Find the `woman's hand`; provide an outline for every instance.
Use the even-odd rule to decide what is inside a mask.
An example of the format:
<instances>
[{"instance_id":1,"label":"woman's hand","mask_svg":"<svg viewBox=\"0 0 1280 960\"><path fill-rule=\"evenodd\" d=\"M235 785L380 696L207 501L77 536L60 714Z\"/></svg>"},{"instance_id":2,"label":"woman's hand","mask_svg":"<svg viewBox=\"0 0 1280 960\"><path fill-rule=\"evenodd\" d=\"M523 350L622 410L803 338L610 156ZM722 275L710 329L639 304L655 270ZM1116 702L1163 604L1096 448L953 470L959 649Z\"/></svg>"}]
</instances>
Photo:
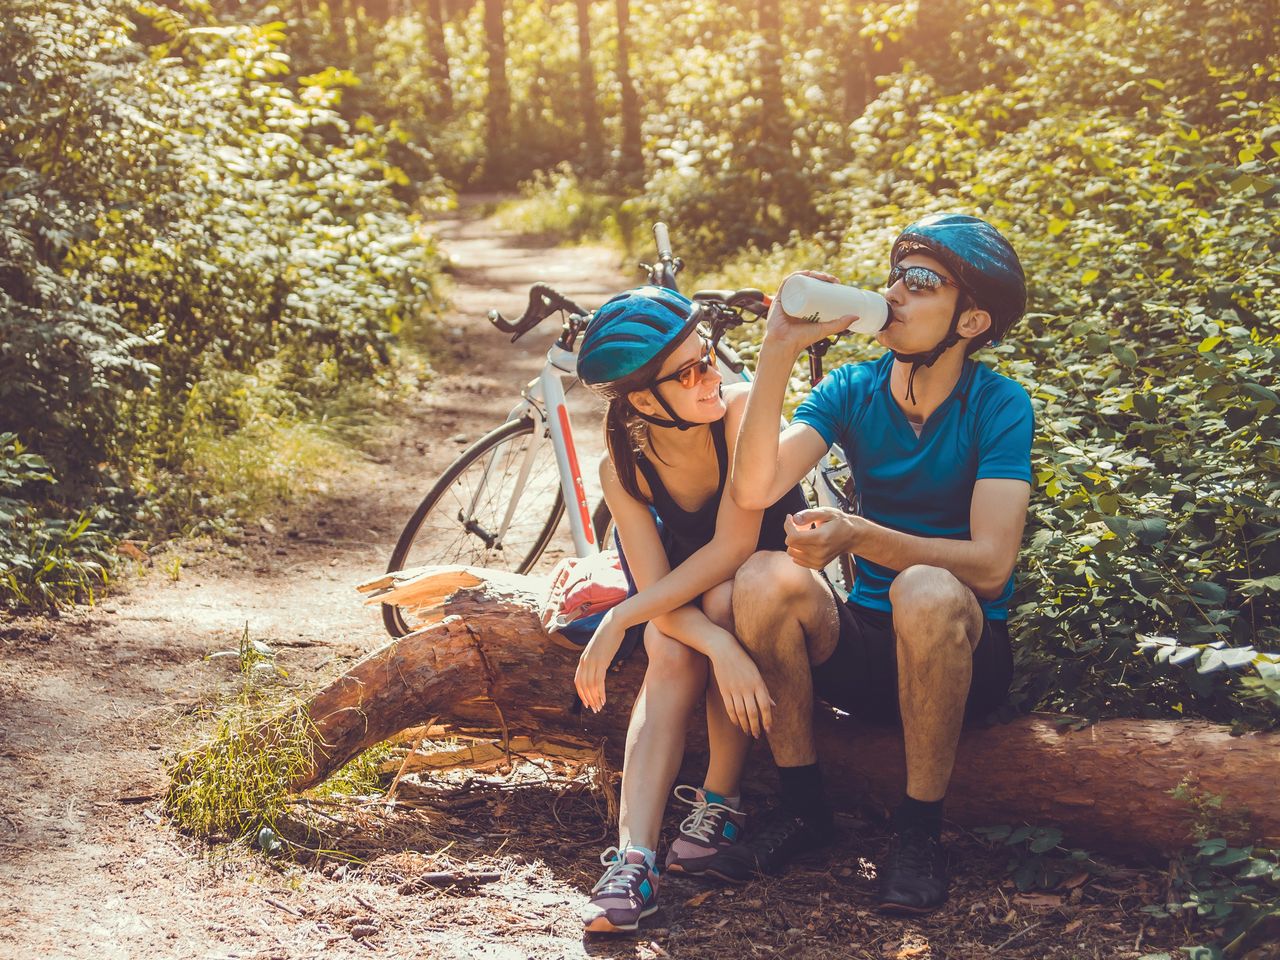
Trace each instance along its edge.
<instances>
[{"instance_id":1,"label":"woman's hand","mask_svg":"<svg viewBox=\"0 0 1280 960\"><path fill-rule=\"evenodd\" d=\"M624 638L626 629L614 615L614 609L605 614L591 639L581 653L575 676L575 686L582 703L595 712L599 712L606 703L605 684L607 671Z\"/></svg>"},{"instance_id":2,"label":"woman's hand","mask_svg":"<svg viewBox=\"0 0 1280 960\"><path fill-rule=\"evenodd\" d=\"M770 730L772 723L772 708L775 704L755 663L735 639L712 657L712 668L728 717L745 732L757 738Z\"/></svg>"}]
</instances>

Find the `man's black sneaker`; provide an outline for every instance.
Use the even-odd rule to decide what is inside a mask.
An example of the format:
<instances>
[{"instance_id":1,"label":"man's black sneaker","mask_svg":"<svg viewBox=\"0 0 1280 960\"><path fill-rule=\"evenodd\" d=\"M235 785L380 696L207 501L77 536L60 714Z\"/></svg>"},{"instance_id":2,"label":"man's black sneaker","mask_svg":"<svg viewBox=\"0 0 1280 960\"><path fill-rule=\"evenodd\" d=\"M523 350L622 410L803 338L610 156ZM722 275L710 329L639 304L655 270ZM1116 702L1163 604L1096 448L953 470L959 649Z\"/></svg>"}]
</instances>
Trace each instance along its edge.
<instances>
[{"instance_id":1,"label":"man's black sneaker","mask_svg":"<svg viewBox=\"0 0 1280 960\"><path fill-rule=\"evenodd\" d=\"M939 840L920 830L908 828L892 838L889 850L883 865L878 871L880 878L880 910L893 913L927 913L942 905L947 897L948 882L945 851Z\"/></svg>"},{"instance_id":2,"label":"man's black sneaker","mask_svg":"<svg viewBox=\"0 0 1280 960\"><path fill-rule=\"evenodd\" d=\"M834 843L837 837L833 823L813 824L799 817L791 816L779 808L763 814L743 841L721 851L708 864L703 873L731 883L745 883L759 876L777 874L791 861Z\"/></svg>"}]
</instances>

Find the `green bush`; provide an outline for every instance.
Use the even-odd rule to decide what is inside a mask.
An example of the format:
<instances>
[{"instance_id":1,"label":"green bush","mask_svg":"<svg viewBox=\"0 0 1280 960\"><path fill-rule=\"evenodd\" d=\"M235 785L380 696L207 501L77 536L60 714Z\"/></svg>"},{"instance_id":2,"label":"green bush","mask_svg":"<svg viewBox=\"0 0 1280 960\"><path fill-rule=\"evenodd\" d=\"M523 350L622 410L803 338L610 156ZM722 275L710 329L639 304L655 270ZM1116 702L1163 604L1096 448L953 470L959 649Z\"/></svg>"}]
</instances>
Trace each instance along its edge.
<instances>
[{"instance_id":1,"label":"green bush","mask_svg":"<svg viewBox=\"0 0 1280 960\"><path fill-rule=\"evenodd\" d=\"M634 212L634 204L579 177L568 164L563 164L550 171L539 173L521 185L519 197L499 202L494 217L494 223L502 229L534 236L553 243L571 243L609 241L629 251L640 244L638 233L643 226Z\"/></svg>"},{"instance_id":2,"label":"green bush","mask_svg":"<svg viewBox=\"0 0 1280 960\"><path fill-rule=\"evenodd\" d=\"M116 533L168 516L154 502L160 486L190 494L189 508L219 510L217 474L202 467L221 446L251 452L272 439L262 420L189 416L192 408L236 378L255 379L269 367L273 396L289 407L292 426L353 387L385 377L397 339L434 307L439 257L409 204L438 205L453 195L422 163L415 185L390 158L408 139L396 126L341 112L343 94L359 87L360 78L348 70L328 68L291 76L282 23L220 20L199 2L165 7L129 0L46 3L16 0L0 23L0 262L0 426L48 463L56 483L23 514L96 515ZM63 542L83 542L91 530L67 519L68 527L40 527ZM245 432L229 444L210 429ZM23 556L38 557L55 547L43 541ZM29 484L12 496L34 496Z\"/></svg>"},{"instance_id":3,"label":"green bush","mask_svg":"<svg viewBox=\"0 0 1280 960\"><path fill-rule=\"evenodd\" d=\"M1280 210L1274 202L1280 151L1280 62L1197 61L1167 81L1172 53L1190 43L1192 26L1177 3L1144 8L1085 3L1064 14L1049 3L989 4L974 9L995 49L1016 50L1020 71L993 57L980 85L955 93L921 68L904 70L851 129L854 158L818 203L825 216L822 265L854 281L881 283L891 238L909 221L933 210L961 210L985 216L1010 235L1031 279L1031 312L1005 343L985 356L1031 391L1037 414L1036 489L1015 603L1023 703L1095 715L1165 716L1183 714L1274 723L1276 699L1256 691L1269 669L1263 656L1217 655L1190 674L1135 654L1140 637L1171 637L1179 644L1273 651L1280 647L1279 582L1269 574L1280 567L1280 402L1276 392L1280 348L1276 252L1280 250ZM1251 37L1266 27L1236 22L1223 3L1205 5L1212 16L1195 31L1238 29L1235 45L1252 52ZM1253 693L1222 666L1258 662ZM952 35L956 45L977 31L963 20Z\"/></svg>"},{"instance_id":4,"label":"green bush","mask_svg":"<svg viewBox=\"0 0 1280 960\"><path fill-rule=\"evenodd\" d=\"M55 481L44 458L28 452L13 433L0 433L0 608L54 609L71 602L93 598L95 592L106 584L112 559L110 543L90 512L71 513L48 504L33 505L35 489Z\"/></svg>"}]
</instances>

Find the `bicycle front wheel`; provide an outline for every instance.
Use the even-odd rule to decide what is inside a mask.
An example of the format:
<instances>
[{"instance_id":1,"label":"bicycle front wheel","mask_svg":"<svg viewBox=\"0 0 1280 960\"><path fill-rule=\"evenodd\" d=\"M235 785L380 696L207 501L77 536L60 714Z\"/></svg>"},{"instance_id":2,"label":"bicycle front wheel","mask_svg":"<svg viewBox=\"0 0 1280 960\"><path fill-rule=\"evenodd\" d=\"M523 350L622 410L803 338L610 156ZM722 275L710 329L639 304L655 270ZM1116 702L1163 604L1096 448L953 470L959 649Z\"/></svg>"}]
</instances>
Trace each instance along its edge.
<instances>
[{"instance_id":1,"label":"bicycle front wheel","mask_svg":"<svg viewBox=\"0 0 1280 960\"><path fill-rule=\"evenodd\" d=\"M429 565L460 564L524 573L531 569L547 547L564 512L564 503L553 446L535 431L535 422L528 417L507 422L478 440L449 467L424 498L400 536L388 567L388 572ZM383 605L383 621L392 636L399 637L415 629L415 625L401 608Z\"/></svg>"}]
</instances>

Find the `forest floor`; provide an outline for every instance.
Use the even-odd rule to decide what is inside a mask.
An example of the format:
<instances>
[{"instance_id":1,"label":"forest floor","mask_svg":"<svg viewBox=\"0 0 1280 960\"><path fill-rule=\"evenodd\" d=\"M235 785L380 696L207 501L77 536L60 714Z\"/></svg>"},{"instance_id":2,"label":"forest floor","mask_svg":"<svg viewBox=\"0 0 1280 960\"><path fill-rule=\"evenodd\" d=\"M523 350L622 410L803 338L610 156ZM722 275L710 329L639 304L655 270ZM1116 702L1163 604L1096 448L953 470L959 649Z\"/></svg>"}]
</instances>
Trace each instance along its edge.
<instances>
[{"instance_id":1,"label":"forest floor","mask_svg":"<svg viewBox=\"0 0 1280 960\"><path fill-rule=\"evenodd\" d=\"M884 827L877 811L841 813L846 838L827 861L731 890L673 877L662 885L662 909L636 937L584 940L576 915L599 871L598 853L614 840L601 801L562 765L526 763L473 776L451 807L354 803L330 806L328 853L297 862L184 835L164 815L165 761L196 733L193 719L237 687L237 658L208 655L235 649L244 633L273 647L293 689L304 690L337 673L385 640L377 609L360 606L352 585L383 570L396 535L433 478L472 440L503 420L519 389L539 368L552 332L511 344L482 319L490 306L518 314L529 283L542 279L591 304L634 279L605 247L555 248L495 231L476 197L434 227L454 262L453 308L443 327L447 350L434 377L364 456L316 496L278 511L231 543L177 542L129 573L103 602L52 618L10 619L0 634L0 958L238 957L242 958L371 957L496 958L622 957L967 958L1127 958L1177 956L1178 931L1140 910L1166 897L1166 872L1105 862L1051 890L1019 894L1006 875L1007 854L956 828L947 833L956 868L948 907L923 920L888 919L874 912L874 860L882 848ZM501 879L472 889L415 888L413 878L430 870L495 871ZM588 455L601 447L590 398L575 390L579 445ZM672 808L665 831L669 839L684 813Z\"/></svg>"}]
</instances>

